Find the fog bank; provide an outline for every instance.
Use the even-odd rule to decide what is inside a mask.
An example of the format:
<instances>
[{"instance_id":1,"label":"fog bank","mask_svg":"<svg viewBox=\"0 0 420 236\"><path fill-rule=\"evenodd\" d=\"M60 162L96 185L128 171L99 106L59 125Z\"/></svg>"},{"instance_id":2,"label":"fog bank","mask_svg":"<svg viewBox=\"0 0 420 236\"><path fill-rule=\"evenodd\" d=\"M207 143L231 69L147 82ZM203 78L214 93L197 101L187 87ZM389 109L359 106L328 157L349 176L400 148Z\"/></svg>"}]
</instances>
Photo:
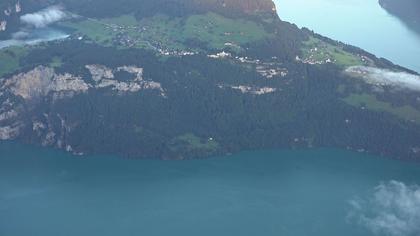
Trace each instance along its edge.
<instances>
[{"instance_id":1,"label":"fog bank","mask_svg":"<svg viewBox=\"0 0 420 236\"><path fill-rule=\"evenodd\" d=\"M352 209L350 215L351 219L356 221L359 224L367 228L377 235L390 236L411 236L420 235L420 187L416 185L406 185L405 183L396 181L391 181L386 183L382 183L376 187L375 187L370 196L367 196L353 200L350 202Z\"/></svg>"},{"instance_id":2,"label":"fog bank","mask_svg":"<svg viewBox=\"0 0 420 236\"><path fill-rule=\"evenodd\" d=\"M45 27L49 25L50 24L57 22L66 18L67 14L63 11L61 7L57 6L52 6L37 12L26 14L20 17L21 21L26 24L31 25L37 28Z\"/></svg>"},{"instance_id":3,"label":"fog bank","mask_svg":"<svg viewBox=\"0 0 420 236\"><path fill-rule=\"evenodd\" d=\"M389 86L403 89L407 89L411 90L420 91L420 76L412 74L405 72L397 72L389 70L372 67L362 66L354 66L346 69L346 73L359 78L363 78L367 83L380 86Z\"/></svg>"}]
</instances>

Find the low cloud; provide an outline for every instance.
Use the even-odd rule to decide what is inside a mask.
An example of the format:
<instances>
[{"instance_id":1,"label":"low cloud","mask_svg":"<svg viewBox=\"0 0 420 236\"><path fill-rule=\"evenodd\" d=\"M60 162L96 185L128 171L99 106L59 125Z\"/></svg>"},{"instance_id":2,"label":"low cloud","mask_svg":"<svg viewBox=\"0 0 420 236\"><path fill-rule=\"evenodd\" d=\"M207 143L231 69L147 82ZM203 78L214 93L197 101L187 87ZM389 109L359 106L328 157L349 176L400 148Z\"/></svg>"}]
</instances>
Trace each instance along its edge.
<instances>
[{"instance_id":1,"label":"low cloud","mask_svg":"<svg viewBox=\"0 0 420 236\"><path fill-rule=\"evenodd\" d=\"M367 83L372 84L378 86L390 86L396 88L403 89L407 89L416 91L420 91L420 76L412 74L405 72L397 72L389 70L372 67L362 66L354 66L346 69L346 73L356 77L364 79Z\"/></svg>"},{"instance_id":2,"label":"low cloud","mask_svg":"<svg viewBox=\"0 0 420 236\"><path fill-rule=\"evenodd\" d=\"M416 236L420 235L420 187L416 185L408 186L402 182L394 181L389 181L391 182L379 184L370 194L364 198L358 198L350 201L351 209L349 216L351 220L365 227L377 235L386 236Z\"/></svg>"},{"instance_id":3,"label":"low cloud","mask_svg":"<svg viewBox=\"0 0 420 236\"><path fill-rule=\"evenodd\" d=\"M26 14L20 17L21 21L26 24L31 25L37 28L40 28L48 26L48 25L59 21L66 18L68 16L66 12L64 12L62 8L58 6L52 6L37 12Z\"/></svg>"}]
</instances>

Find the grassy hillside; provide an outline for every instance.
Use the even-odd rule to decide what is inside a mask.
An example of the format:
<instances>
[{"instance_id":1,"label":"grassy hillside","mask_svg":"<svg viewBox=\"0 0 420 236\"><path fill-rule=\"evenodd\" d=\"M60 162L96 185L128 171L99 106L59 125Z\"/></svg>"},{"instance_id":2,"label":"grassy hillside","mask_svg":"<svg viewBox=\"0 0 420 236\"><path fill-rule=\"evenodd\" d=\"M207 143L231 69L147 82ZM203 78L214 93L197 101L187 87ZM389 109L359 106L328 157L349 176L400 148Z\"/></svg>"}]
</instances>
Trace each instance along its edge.
<instances>
[{"instance_id":1,"label":"grassy hillside","mask_svg":"<svg viewBox=\"0 0 420 236\"><path fill-rule=\"evenodd\" d=\"M387 102L381 101L376 98L375 95L365 94L352 94L343 100L348 104L354 106L358 108L366 109L379 112L383 112L392 114L403 120L416 122L416 123L420 124L420 111L411 106L407 105L401 106L395 106Z\"/></svg>"},{"instance_id":2,"label":"grassy hillside","mask_svg":"<svg viewBox=\"0 0 420 236\"><path fill-rule=\"evenodd\" d=\"M20 59L25 56L28 52L28 49L24 47L9 47L9 48L1 50L0 51L0 77L1 77L9 73L11 73L19 69L20 63Z\"/></svg>"},{"instance_id":3,"label":"grassy hillside","mask_svg":"<svg viewBox=\"0 0 420 236\"><path fill-rule=\"evenodd\" d=\"M310 37L307 41L303 42L302 52L303 54L303 58L302 60L312 64L318 64L333 63L338 65L344 68L350 66L360 65L364 64L361 57L351 53L344 51L341 46L333 45L329 43L313 37Z\"/></svg>"},{"instance_id":4,"label":"grassy hillside","mask_svg":"<svg viewBox=\"0 0 420 236\"><path fill-rule=\"evenodd\" d=\"M157 15L137 21L133 15L124 15L116 18L94 19L85 19L66 22L60 25L71 28L79 35L84 36L97 43L107 46L116 46L125 48L130 47L143 48L159 50L178 50L197 49L197 46L204 45L209 49L222 49L230 45L235 45L239 46L258 41L271 36L262 25L246 19L230 19L215 13L209 13L205 14L174 18L164 15ZM193 45L194 41L197 45Z\"/></svg>"}]
</instances>

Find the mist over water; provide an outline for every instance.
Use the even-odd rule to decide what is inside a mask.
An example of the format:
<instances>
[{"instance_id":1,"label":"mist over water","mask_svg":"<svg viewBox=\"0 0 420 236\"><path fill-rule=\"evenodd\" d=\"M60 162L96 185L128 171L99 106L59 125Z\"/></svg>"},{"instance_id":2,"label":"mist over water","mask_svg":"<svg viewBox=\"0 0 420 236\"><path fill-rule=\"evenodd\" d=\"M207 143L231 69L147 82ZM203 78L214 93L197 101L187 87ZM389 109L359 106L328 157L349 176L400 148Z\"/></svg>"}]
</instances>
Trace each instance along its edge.
<instances>
[{"instance_id":1,"label":"mist over water","mask_svg":"<svg viewBox=\"0 0 420 236\"><path fill-rule=\"evenodd\" d=\"M40 43L68 38L70 35L58 29L50 27L46 27L44 28L34 28L29 30L18 32L12 39L0 41L0 49L3 48L13 46L32 45Z\"/></svg>"},{"instance_id":2,"label":"mist over water","mask_svg":"<svg viewBox=\"0 0 420 236\"><path fill-rule=\"evenodd\" d=\"M392 71L385 69L363 66L353 66L346 69L345 72L351 75L353 75L357 78L362 78L368 83L374 85L387 86L393 88L409 90L420 92L420 76L404 72L398 72Z\"/></svg>"},{"instance_id":3,"label":"mist over water","mask_svg":"<svg viewBox=\"0 0 420 236\"><path fill-rule=\"evenodd\" d=\"M371 193L366 196L356 198L350 201L353 209L349 214L349 218L353 220L359 224L364 226L374 233L380 235L400 236L409 235L420 235L420 187L417 185L407 185L402 182L393 180L388 182L384 182L375 187Z\"/></svg>"},{"instance_id":4,"label":"mist over water","mask_svg":"<svg viewBox=\"0 0 420 236\"><path fill-rule=\"evenodd\" d=\"M379 6L378 0L303 0L274 0L277 6L278 12L281 19L297 24L300 27L306 27L318 33L343 42L357 46L376 55L390 60L395 63L413 70L420 72L420 35L409 28L397 18L389 14Z\"/></svg>"}]
</instances>

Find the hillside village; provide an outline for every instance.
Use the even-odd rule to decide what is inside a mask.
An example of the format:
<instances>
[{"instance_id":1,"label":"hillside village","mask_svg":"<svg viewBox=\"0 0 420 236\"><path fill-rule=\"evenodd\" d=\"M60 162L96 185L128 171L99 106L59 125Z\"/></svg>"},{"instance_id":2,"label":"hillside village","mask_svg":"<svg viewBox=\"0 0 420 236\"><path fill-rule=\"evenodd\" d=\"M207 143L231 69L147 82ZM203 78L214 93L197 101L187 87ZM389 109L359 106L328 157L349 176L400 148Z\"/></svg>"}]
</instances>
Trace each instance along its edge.
<instances>
[{"instance_id":1,"label":"hillside village","mask_svg":"<svg viewBox=\"0 0 420 236\"><path fill-rule=\"evenodd\" d=\"M22 7L20 1L17 1L13 6L11 5L4 9L0 9L2 12L2 14L0 14L0 32L2 31L6 31L8 26L8 21L11 16L15 14L18 14L22 12Z\"/></svg>"}]
</instances>

